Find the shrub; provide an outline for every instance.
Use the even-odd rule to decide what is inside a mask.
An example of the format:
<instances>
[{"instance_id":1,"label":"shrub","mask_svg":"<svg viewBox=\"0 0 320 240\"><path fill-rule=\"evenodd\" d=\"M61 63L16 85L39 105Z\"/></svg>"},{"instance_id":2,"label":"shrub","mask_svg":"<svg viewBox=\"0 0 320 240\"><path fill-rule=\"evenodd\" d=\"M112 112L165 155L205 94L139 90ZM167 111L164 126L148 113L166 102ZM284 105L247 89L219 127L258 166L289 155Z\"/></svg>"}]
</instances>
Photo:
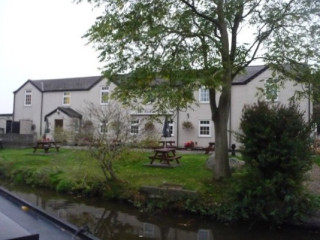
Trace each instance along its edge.
<instances>
[{"instance_id":1,"label":"shrub","mask_svg":"<svg viewBox=\"0 0 320 240\"><path fill-rule=\"evenodd\" d=\"M68 139L67 133L63 128L59 127L57 127L54 132L54 137L55 141L62 143L65 143L63 144L67 143L67 137Z\"/></svg>"},{"instance_id":2,"label":"shrub","mask_svg":"<svg viewBox=\"0 0 320 240\"><path fill-rule=\"evenodd\" d=\"M71 191L72 187L72 183L70 181L66 180L61 180L58 184L56 188L57 191L59 192L63 192L65 193Z\"/></svg>"},{"instance_id":3,"label":"shrub","mask_svg":"<svg viewBox=\"0 0 320 240\"><path fill-rule=\"evenodd\" d=\"M244 108L240 126L242 133L238 135L239 142L243 144L242 149L243 159L246 163L246 173L240 176L235 186L235 209L241 218L254 218L260 220L264 220L279 224L283 223L289 220L295 220L299 219L308 207L308 195L303 192L303 183L306 171L310 169L312 164L310 149L310 138L311 128L304 122L303 115L294 104L287 107L283 105L270 105L260 102L252 106L248 106Z\"/></svg>"}]
</instances>

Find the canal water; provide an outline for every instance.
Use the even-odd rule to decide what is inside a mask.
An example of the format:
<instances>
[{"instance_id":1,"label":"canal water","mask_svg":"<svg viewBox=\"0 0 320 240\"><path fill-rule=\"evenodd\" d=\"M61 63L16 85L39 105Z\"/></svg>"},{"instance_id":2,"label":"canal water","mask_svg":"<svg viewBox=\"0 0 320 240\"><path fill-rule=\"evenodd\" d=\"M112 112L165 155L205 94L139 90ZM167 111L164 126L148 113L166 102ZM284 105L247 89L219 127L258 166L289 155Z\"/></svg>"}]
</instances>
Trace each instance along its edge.
<instances>
[{"instance_id":1,"label":"canal water","mask_svg":"<svg viewBox=\"0 0 320 240\"><path fill-rule=\"evenodd\" d=\"M301 229L288 228L280 229L271 229L260 226L254 226L250 228L248 225L228 225L215 222L209 219L196 216L185 215L173 212L157 213L144 213L129 205L124 203L79 198L62 195L53 192L18 186L4 185L2 186L17 196L24 199L48 212L49 213L80 227L87 226L94 235L102 239L111 240L128 240L141 239L164 240L313 240L320 239L320 231Z\"/></svg>"}]
</instances>

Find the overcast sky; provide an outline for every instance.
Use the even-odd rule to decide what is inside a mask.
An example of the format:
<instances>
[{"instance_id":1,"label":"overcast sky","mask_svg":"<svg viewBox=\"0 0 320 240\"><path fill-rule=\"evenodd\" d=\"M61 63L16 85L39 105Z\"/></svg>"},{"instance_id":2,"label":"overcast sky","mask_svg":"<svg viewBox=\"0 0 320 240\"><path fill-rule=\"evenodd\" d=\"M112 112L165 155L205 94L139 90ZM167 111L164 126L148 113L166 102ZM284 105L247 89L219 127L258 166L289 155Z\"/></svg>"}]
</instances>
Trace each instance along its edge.
<instances>
[{"instance_id":1,"label":"overcast sky","mask_svg":"<svg viewBox=\"0 0 320 240\"><path fill-rule=\"evenodd\" d=\"M86 45L87 40L81 38L93 23L98 15L97 10L92 9L92 6L86 3L76 4L71 0L0 0L0 113L12 113L13 109L13 91L17 90L21 85L29 79L33 80L72 77L100 75L99 67L98 54L90 45Z\"/></svg>"},{"instance_id":2,"label":"overcast sky","mask_svg":"<svg viewBox=\"0 0 320 240\"><path fill-rule=\"evenodd\" d=\"M76 5L72 0L0 0L0 114L13 112L13 91L17 90L21 85L29 79L33 80L75 77L93 76L102 74L99 69L102 65L98 60L98 54L82 37L93 24L99 13L99 9L93 9L93 6L85 2ZM245 34L243 40L252 39L252 34Z\"/></svg>"}]
</instances>

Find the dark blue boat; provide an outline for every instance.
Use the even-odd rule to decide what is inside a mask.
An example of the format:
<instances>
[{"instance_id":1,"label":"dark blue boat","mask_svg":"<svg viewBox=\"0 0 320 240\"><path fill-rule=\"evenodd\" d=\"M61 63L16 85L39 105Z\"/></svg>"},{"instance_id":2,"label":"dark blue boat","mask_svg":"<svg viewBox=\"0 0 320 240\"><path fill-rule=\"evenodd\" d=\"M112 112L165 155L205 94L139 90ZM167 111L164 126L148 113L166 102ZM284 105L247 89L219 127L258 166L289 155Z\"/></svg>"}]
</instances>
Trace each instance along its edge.
<instances>
[{"instance_id":1,"label":"dark blue boat","mask_svg":"<svg viewBox=\"0 0 320 240\"><path fill-rule=\"evenodd\" d=\"M0 240L72 240L98 240L98 239L86 231L66 222L48 214L42 210L19 198L2 188L0 188Z\"/></svg>"}]
</instances>

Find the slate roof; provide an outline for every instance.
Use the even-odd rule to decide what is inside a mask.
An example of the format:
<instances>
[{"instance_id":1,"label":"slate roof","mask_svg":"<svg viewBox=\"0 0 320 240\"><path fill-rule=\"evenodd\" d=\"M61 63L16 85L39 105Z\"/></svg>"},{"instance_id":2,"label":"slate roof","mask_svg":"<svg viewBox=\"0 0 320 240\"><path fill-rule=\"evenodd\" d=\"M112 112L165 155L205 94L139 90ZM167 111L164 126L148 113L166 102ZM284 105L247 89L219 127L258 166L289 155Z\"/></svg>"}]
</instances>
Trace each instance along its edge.
<instances>
[{"instance_id":1,"label":"slate roof","mask_svg":"<svg viewBox=\"0 0 320 240\"><path fill-rule=\"evenodd\" d=\"M259 75L267 69L268 69L268 67L264 65L259 65L257 66L250 66L246 67L245 71L237 75L234 79L232 83L234 85L241 85L246 84Z\"/></svg>"},{"instance_id":2,"label":"slate roof","mask_svg":"<svg viewBox=\"0 0 320 240\"><path fill-rule=\"evenodd\" d=\"M44 92L70 91L83 91L91 89L93 86L103 79L103 76L92 76L90 77L85 77L69 78L57 79L29 80L18 89L14 93L18 92L25 84L29 82L35 86L39 91ZM269 67L262 65L257 66L250 66L246 67L246 70L236 76L232 84L235 85L241 85L246 84L263 72ZM159 79L156 80L159 81Z\"/></svg>"},{"instance_id":3,"label":"slate roof","mask_svg":"<svg viewBox=\"0 0 320 240\"><path fill-rule=\"evenodd\" d=\"M264 65L257 65L255 66L250 66L246 67L244 71L243 71L239 74L233 79L232 85L242 85L246 84L262 73L266 70L268 69L268 67ZM157 85L166 83L167 82L158 77L153 80L152 85ZM118 84L120 83L116 81L112 81L116 84ZM120 75L118 76L125 77L126 77L126 75Z\"/></svg>"},{"instance_id":4,"label":"slate roof","mask_svg":"<svg viewBox=\"0 0 320 240\"><path fill-rule=\"evenodd\" d=\"M88 77L66 78L59 79L55 79L33 80L29 80L24 84L17 90L14 93L18 92L25 84L29 82L35 86L39 91L44 92L68 91L83 91L88 90L90 89L102 79L103 79L103 76L92 76Z\"/></svg>"},{"instance_id":5,"label":"slate roof","mask_svg":"<svg viewBox=\"0 0 320 240\"><path fill-rule=\"evenodd\" d=\"M104 76L90 76L92 77L88 77L68 78L62 79L40 80L29 80L41 91L47 92L58 91L71 91L88 90L91 88L100 81L103 77Z\"/></svg>"},{"instance_id":6,"label":"slate roof","mask_svg":"<svg viewBox=\"0 0 320 240\"><path fill-rule=\"evenodd\" d=\"M59 110L60 111L64 113L68 116L72 118L77 118L82 119L82 115L78 112L71 108L67 107L59 107L57 108L46 115L45 118L46 119L51 115Z\"/></svg>"}]
</instances>

